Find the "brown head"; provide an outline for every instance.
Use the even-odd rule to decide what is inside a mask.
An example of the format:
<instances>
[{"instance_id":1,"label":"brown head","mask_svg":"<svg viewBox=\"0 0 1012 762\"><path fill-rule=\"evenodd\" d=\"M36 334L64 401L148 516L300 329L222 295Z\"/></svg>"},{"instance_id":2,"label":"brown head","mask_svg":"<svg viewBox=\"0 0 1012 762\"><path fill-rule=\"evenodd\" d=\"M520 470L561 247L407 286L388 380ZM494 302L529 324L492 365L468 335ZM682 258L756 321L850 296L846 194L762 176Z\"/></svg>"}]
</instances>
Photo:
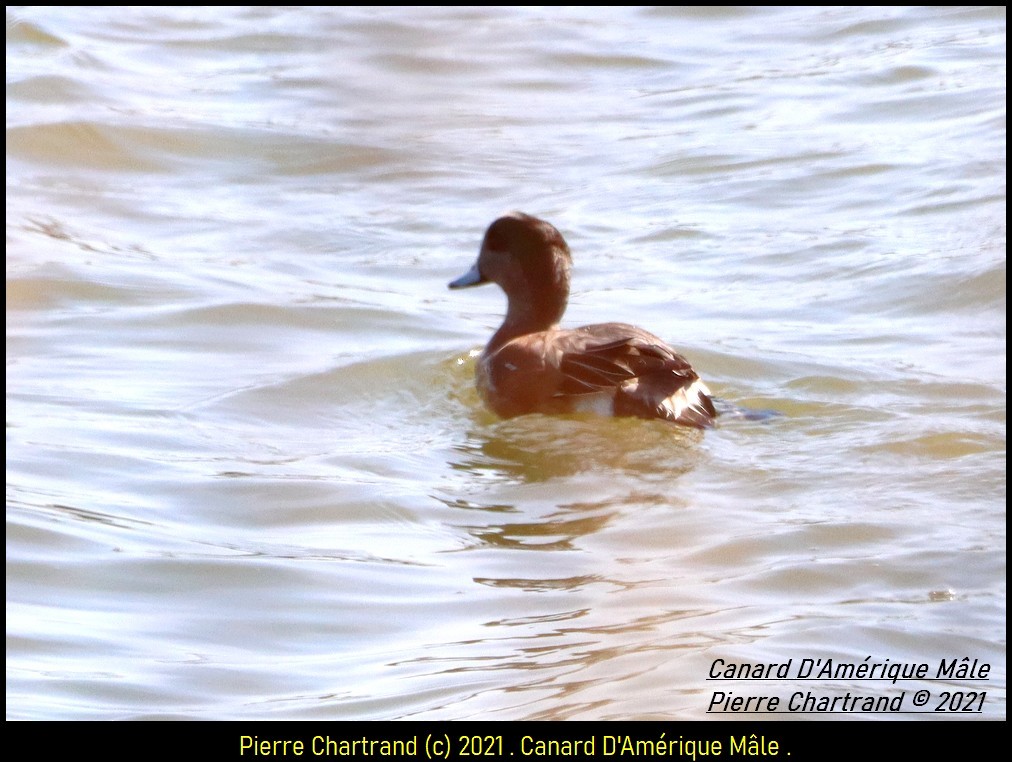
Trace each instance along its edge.
<instances>
[{"instance_id":1,"label":"brown head","mask_svg":"<svg viewBox=\"0 0 1012 762\"><path fill-rule=\"evenodd\" d=\"M492 344L501 344L518 335L546 330L558 324L565 310L569 293L571 257L567 244L557 229L547 222L520 212L513 212L494 221L486 231L477 261L468 273L448 285L454 289L479 285L490 282L498 284L506 293L509 306L504 324L493 338Z\"/></svg>"}]
</instances>

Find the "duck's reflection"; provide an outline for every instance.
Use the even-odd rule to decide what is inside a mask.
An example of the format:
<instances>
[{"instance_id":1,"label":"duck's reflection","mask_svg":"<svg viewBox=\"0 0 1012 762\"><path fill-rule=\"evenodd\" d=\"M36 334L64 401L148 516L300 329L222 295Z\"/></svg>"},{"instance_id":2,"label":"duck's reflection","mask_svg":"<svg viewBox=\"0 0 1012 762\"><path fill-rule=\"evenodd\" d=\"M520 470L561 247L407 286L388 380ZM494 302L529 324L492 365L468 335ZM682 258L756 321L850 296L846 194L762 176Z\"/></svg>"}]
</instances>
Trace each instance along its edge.
<instances>
[{"instance_id":1,"label":"duck's reflection","mask_svg":"<svg viewBox=\"0 0 1012 762\"><path fill-rule=\"evenodd\" d=\"M704 436L703 432L661 422L632 419L609 419L596 416L556 416L533 415L496 421L470 432L466 441L455 448L461 457L449 463L452 468L466 471L483 481L490 478L499 481L539 482L589 472L603 474L634 474L640 479L670 481L693 469L699 462L699 444Z\"/></svg>"},{"instance_id":2,"label":"duck's reflection","mask_svg":"<svg viewBox=\"0 0 1012 762\"><path fill-rule=\"evenodd\" d=\"M595 534L627 511L642 510L645 505L678 505L676 481L697 466L702 455L699 445L702 432L665 423L628 419L608 419L533 415L489 424L471 431L466 441L455 448L458 457L449 463L453 469L468 475L457 483L458 495L438 498L450 507L466 511L466 517L458 525L476 541L469 547L550 551L579 549L579 539Z\"/></svg>"}]
</instances>

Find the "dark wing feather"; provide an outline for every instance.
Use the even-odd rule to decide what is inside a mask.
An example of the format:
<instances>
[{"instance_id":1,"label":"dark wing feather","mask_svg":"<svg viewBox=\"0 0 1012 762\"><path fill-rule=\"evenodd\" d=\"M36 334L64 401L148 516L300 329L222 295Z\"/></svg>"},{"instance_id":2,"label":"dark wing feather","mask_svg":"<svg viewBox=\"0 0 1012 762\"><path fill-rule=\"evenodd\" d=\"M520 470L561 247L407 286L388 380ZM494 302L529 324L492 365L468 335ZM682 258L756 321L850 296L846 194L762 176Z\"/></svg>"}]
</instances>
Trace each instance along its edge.
<instances>
[{"instance_id":1,"label":"dark wing feather","mask_svg":"<svg viewBox=\"0 0 1012 762\"><path fill-rule=\"evenodd\" d=\"M638 328L621 324L602 324L565 332L563 340L556 339L557 346L562 350L558 363L564 378L562 393L586 393L612 389L629 380L667 371L686 371L696 377L687 361L656 337Z\"/></svg>"},{"instance_id":2,"label":"dark wing feather","mask_svg":"<svg viewBox=\"0 0 1012 762\"><path fill-rule=\"evenodd\" d=\"M562 392L565 394L588 393L616 387L626 380L635 377L636 373L624 363L616 362L615 358L590 352L569 352L563 353L560 363L560 369L564 376Z\"/></svg>"},{"instance_id":3,"label":"dark wing feather","mask_svg":"<svg viewBox=\"0 0 1012 762\"><path fill-rule=\"evenodd\" d=\"M621 324L601 324L565 332L565 339L557 343L561 353L558 366L563 377L558 393L563 396L611 391L615 393L615 414L651 418L663 418L680 423L701 427L712 425L716 412L697 375L688 362L660 339L638 328Z\"/></svg>"}]
</instances>

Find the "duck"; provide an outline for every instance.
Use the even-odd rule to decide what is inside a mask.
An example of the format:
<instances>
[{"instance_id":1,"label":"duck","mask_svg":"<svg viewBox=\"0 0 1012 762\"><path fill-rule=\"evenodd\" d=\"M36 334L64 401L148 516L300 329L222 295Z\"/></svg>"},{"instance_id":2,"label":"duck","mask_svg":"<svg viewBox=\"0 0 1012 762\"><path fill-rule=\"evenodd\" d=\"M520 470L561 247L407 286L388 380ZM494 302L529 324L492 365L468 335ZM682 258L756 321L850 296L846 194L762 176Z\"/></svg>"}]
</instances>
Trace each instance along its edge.
<instances>
[{"instance_id":1,"label":"duck","mask_svg":"<svg viewBox=\"0 0 1012 762\"><path fill-rule=\"evenodd\" d=\"M494 283L506 293L508 304L505 318L477 359L475 374L477 389L486 406L503 419L529 414L594 413L607 416L658 419L702 430L714 426L717 414L710 391L687 360L665 341L637 326L615 322L594 324L571 329L559 327L569 298L572 261L570 250L561 233L550 222L522 212L512 212L496 219L486 230L476 262L467 273L447 284L453 290Z\"/></svg>"}]
</instances>

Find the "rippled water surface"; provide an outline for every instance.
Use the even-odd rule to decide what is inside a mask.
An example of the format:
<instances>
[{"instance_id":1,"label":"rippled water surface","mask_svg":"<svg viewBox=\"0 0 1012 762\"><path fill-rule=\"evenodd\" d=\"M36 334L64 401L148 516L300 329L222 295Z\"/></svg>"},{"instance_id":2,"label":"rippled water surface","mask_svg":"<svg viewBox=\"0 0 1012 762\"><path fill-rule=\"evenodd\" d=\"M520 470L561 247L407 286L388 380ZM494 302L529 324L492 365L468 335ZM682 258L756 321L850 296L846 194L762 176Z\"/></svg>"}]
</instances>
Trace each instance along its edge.
<instances>
[{"instance_id":1,"label":"rippled water surface","mask_svg":"<svg viewBox=\"0 0 1012 762\"><path fill-rule=\"evenodd\" d=\"M1006 9L284 9L277 8L7 8L7 718L703 718L716 684L705 679L714 659L760 663L809 658L917 662L973 657L992 664L990 681L891 684L853 682L732 684L741 693L897 696L898 689L987 690L982 716L1004 719L1006 610ZM532 416L502 421L483 410L472 385L473 355L499 323L505 302L495 288L448 292L445 284L470 266L487 223L512 208L555 222L574 249L575 281L566 324L622 319L671 339L728 404L779 412L767 422L732 419L704 433L638 420Z\"/></svg>"}]
</instances>

